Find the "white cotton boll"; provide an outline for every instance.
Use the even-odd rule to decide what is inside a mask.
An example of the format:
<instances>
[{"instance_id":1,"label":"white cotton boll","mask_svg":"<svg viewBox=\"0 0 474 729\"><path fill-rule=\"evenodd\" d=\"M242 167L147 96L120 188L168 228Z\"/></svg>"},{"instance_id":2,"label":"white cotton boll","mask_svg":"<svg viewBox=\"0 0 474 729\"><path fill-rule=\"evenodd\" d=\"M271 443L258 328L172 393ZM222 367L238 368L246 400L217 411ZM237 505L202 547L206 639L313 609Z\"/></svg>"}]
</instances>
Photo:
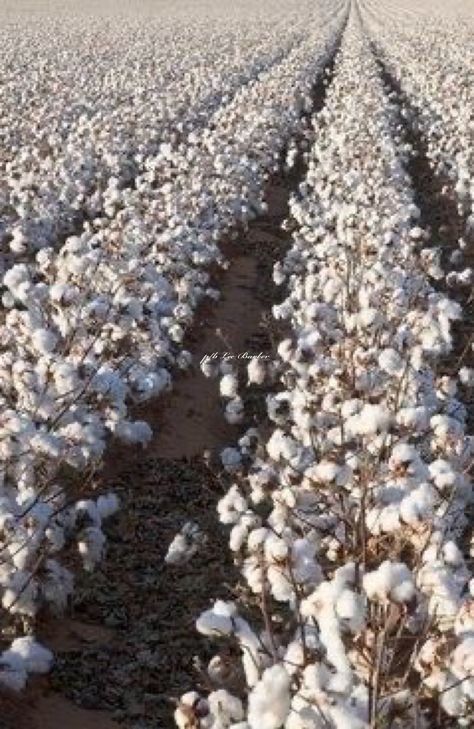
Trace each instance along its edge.
<instances>
[{"instance_id":1,"label":"white cotton boll","mask_svg":"<svg viewBox=\"0 0 474 729\"><path fill-rule=\"evenodd\" d=\"M278 345L277 352L279 357L285 362L289 362L292 358L294 351L293 343L291 339L285 339Z\"/></svg>"},{"instance_id":2,"label":"white cotton boll","mask_svg":"<svg viewBox=\"0 0 474 729\"><path fill-rule=\"evenodd\" d=\"M344 589L339 596L335 604L336 615L342 620L346 621L353 632L357 632L362 629L365 623L365 605L363 596L354 592L349 589Z\"/></svg>"},{"instance_id":3,"label":"white cotton boll","mask_svg":"<svg viewBox=\"0 0 474 729\"><path fill-rule=\"evenodd\" d=\"M298 453L298 443L290 437L285 435L283 431L277 428L272 434L266 445L266 449L268 454L273 460L278 461L282 458L290 462Z\"/></svg>"},{"instance_id":4,"label":"white cotton boll","mask_svg":"<svg viewBox=\"0 0 474 729\"><path fill-rule=\"evenodd\" d=\"M241 455L239 450L235 448L229 447L220 452L220 457L223 467L230 472L233 472L239 469L242 463Z\"/></svg>"},{"instance_id":5,"label":"white cotton boll","mask_svg":"<svg viewBox=\"0 0 474 729\"><path fill-rule=\"evenodd\" d=\"M12 614L26 615L32 617L36 615L38 608L37 602L38 590L38 586L36 580L32 578L32 574L24 570L18 570L11 574L4 585L4 591L2 597L2 606Z\"/></svg>"},{"instance_id":6,"label":"white cotton boll","mask_svg":"<svg viewBox=\"0 0 474 729\"><path fill-rule=\"evenodd\" d=\"M46 570L41 580L40 587L41 595L45 603L50 605L55 611L58 614L62 613L65 608L73 590L74 581L71 572L54 560L50 559L45 564Z\"/></svg>"},{"instance_id":7,"label":"white cotton boll","mask_svg":"<svg viewBox=\"0 0 474 729\"><path fill-rule=\"evenodd\" d=\"M380 354L378 359L379 367L386 372L391 375L397 376L402 374L404 369L404 364L402 358L396 350L390 348L386 348Z\"/></svg>"},{"instance_id":8,"label":"white cotton boll","mask_svg":"<svg viewBox=\"0 0 474 729\"><path fill-rule=\"evenodd\" d=\"M397 531L400 527L400 512L398 504L390 504L380 511L380 527L381 531L387 533L393 532Z\"/></svg>"},{"instance_id":9,"label":"white cotton boll","mask_svg":"<svg viewBox=\"0 0 474 729\"><path fill-rule=\"evenodd\" d=\"M231 602L225 602L217 599L212 609L203 612L196 621L196 629L202 634L207 636L226 635L231 635L234 631L234 625L233 618L237 615L235 604Z\"/></svg>"},{"instance_id":10,"label":"white cotton boll","mask_svg":"<svg viewBox=\"0 0 474 729\"><path fill-rule=\"evenodd\" d=\"M451 540L443 545L442 549L442 553L445 563L457 567L464 563L464 559L461 551L455 543Z\"/></svg>"},{"instance_id":11,"label":"white cotton boll","mask_svg":"<svg viewBox=\"0 0 474 729\"><path fill-rule=\"evenodd\" d=\"M175 565L187 563L197 552L204 541L204 535L199 526L193 522L187 522L175 536L168 549L165 558L167 564Z\"/></svg>"},{"instance_id":12,"label":"white cotton boll","mask_svg":"<svg viewBox=\"0 0 474 729\"><path fill-rule=\"evenodd\" d=\"M81 536L78 542L78 550L83 562L84 569L87 571L93 571L98 563L102 558L104 553L106 538L100 528L96 527L89 527L81 531Z\"/></svg>"},{"instance_id":13,"label":"white cotton boll","mask_svg":"<svg viewBox=\"0 0 474 729\"><path fill-rule=\"evenodd\" d=\"M76 524L78 520L77 517L80 517L82 522L87 526L94 525L92 526L100 527L102 522L101 515L98 507L98 503L93 501L92 499L85 499L83 500L77 501L73 508L74 512L74 520Z\"/></svg>"},{"instance_id":14,"label":"white cotton boll","mask_svg":"<svg viewBox=\"0 0 474 729\"><path fill-rule=\"evenodd\" d=\"M290 711L290 696L289 692L290 678L286 670L279 664L265 670L261 679L250 693L248 707L248 721L251 729L280 729L284 723Z\"/></svg>"},{"instance_id":15,"label":"white cotton boll","mask_svg":"<svg viewBox=\"0 0 474 729\"><path fill-rule=\"evenodd\" d=\"M11 290L14 295L15 291L20 284L30 281L30 274L28 268L25 264L18 264L11 267L5 274L3 278L3 282L5 286Z\"/></svg>"},{"instance_id":16,"label":"white cotton boll","mask_svg":"<svg viewBox=\"0 0 474 729\"><path fill-rule=\"evenodd\" d=\"M396 419L399 424L407 428L416 430L418 432L427 430L430 422L430 411L424 406L418 406L416 407L408 407L399 409L396 415Z\"/></svg>"},{"instance_id":17,"label":"white cotton boll","mask_svg":"<svg viewBox=\"0 0 474 729\"><path fill-rule=\"evenodd\" d=\"M397 471L400 467L409 468L414 464L416 466L420 461L420 455L415 447L406 443L398 443L392 450L388 463L389 468L393 471Z\"/></svg>"},{"instance_id":18,"label":"white cotton boll","mask_svg":"<svg viewBox=\"0 0 474 729\"><path fill-rule=\"evenodd\" d=\"M115 493L110 493L103 495L99 496L96 503L97 505L97 510L101 518L102 519L106 519L112 516L119 510L120 504L118 497Z\"/></svg>"},{"instance_id":19,"label":"white cotton boll","mask_svg":"<svg viewBox=\"0 0 474 729\"><path fill-rule=\"evenodd\" d=\"M244 715L242 701L223 689L211 692L207 698L211 715L219 722L223 729L229 726L233 720L242 720Z\"/></svg>"},{"instance_id":20,"label":"white cotton boll","mask_svg":"<svg viewBox=\"0 0 474 729\"><path fill-rule=\"evenodd\" d=\"M19 254L25 253L28 249L29 245L28 240L24 233L21 229L14 228L12 231L12 236L10 241L9 246L12 252Z\"/></svg>"},{"instance_id":21,"label":"white cotton boll","mask_svg":"<svg viewBox=\"0 0 474 729\"><path fill-rule=\"evenodd\" d=\"M2 655L10 654L18 656L22 659L25 670L29 673L33 673L44 674L49 672L52 667L54 659L52 652L40 644L31 636L18 638L13 641L8 651Z\"/></svg>"},{"instance_id":22,"label":"white cotton boll","mask_svg":"<svg viewBox=\"0 0 474 729\"><path fill-rule=\"evenodd\" d=\"M230 373L223 376L221 380L219 385L220 393L222 397L232 399L236 397L238 393L238 380L234 374L230 374Z\"/></svg>"},{"instance_id":23,"label":"white cotton boll","mask_svg":"<svg viewBox=\"0 0 474 729\"><path fill-rule=\"evenodd\" d=\"M180 343L183 341L185 333L181 325L176 323L169 327L168 332L170 338L173 342Z\"/></svg>"},{"instance_id":24,"label":"white cotton boll","mask_svg":"<svg viewBox=\"0 0 474 729\"><path fill-rule=\"evenodd\" d=\"M242 399L238 396L228 401L225 409L224 416L226 420L229 424L234 425L241 423L243 419L245 414L244 409L244 404Z\"/></svg>"},{"instance_id":25,"label":"white cotton boll","mask_svg":"<svg viewBox=\"0 0 474 729\"><path fill-rule=\"evenodd\" d=\"M204 359L200 364L200 368L205 377L210 378L214 378L218 375L219 369L219 365L214 361L208 359Z\"/></svg>"},{"instance_id":26,"label":"white cotton boll","mask_svg":"<svg viewBox=\"0 0 474 729\"><path fill-rule=\"evenodd\" d=\"M432 514L435 496L432 487L428 484L423 482L419 487L403 498L400 504L400 516L404 522L414 527Z\"/></svg>"},{"instance_id":27,"label":"white cotton boll","mask_svg":"<svg viewBox=\"0 0 474 729\"><path fill-rule=\"evenodd\" d=\"M282 267L282 263L278 261L273 268L273 280L275 285L279 286L283 284L286 279L286 275Z\"/></svg>"},{"instance_id":28,"label":"white cotton boll","mask_svg":"<svg viewBox=\"0 0 474 729\"><path fill-rule=\"evenodd\" d=\"M284 655L284 664L286 669L290 676L291 676L299 670L303 668L305 664L305 652L302 643L295 640L289 644Z\"/></svg>"},{"instance_id":29,"label":"white cotton boll","mask_svg":"<svg viewBox=\"0 0 474 729\"><path fill-rule=\"evenodd\" d=\"M383 317L379 310L374 308L369 307L361 310L360 311L357 318L359 325L365 328L374 328L378 327L383 324Z\"/></svg>"},{"instance_id":30,"label":"white cotton boll","mask_svg":"<svg viewBox=\"0 0 474 729\"><path fill-rule=\"evenodd\" d=\"M289 551L289 546L284 540L273 534L271 534L266 540L264 546L266 556L269 561L279 561L284 560L287 558Z\"/></svg>"},{"instance_id":31,"label":"white cotton boll","mask_svg":"<svg viewBox=\"0 0 474 729\"><path fill-rule=\"evenodd\" d=\"M146 445L153 438L153 432L149 425L144 421L136 421L132 422L128 421L121 421L117 426L114 432L117 438L129 445L141 444Z\"/></svg>"},{"instance_id":32,"label":"white cotton boll","mask_svg":"<svg viewBox=\"0 0 474 729\"><path fill-rule=\"evenodd\" d=\"M275 565L271 564L267 570L267 578L270 585L270 590L273 597L280 602L286 602L290 601L294 593L294 589L286 570L282 569L278 564Z\"/></svg>"},{"instance_id":33,"label":"white cotton boll","mask_svg":"<svg viewBox=\"0 0 474 729\"><path fill-rule=\"evenodd\" d=\"M248 509L248 504L245 498L240 493L238 486L235 483L228 491L223 498L219 500L217 507L220 521L225 524L234 524L238 522L241 516Z\"/></svg>"},{"instance_id":34,"label":"white cotton boll","mask_svg":"<svg viewBox=\"0 0 474 729\"><path fill-rule=\"evenodd\" d=\"M54 350L57 344L58 340L57 336L50 330L42 328L44 329L37 329L33 332L32 339L33 346L40 354L47 355L51 354Z\"/></svg>"},{"instance_id":35,"label":"white cotton boll","mask_svg":"<svg viewBox=\"0 0 474 729\"><path fill-rule=\"evenodd\" d=\"M395 602L401 604L410 602L413 598L415 594L415 587L413 581L410 575L410 578L402 581L392 587L390 594L391 599Z\"/></svg>"},{"instance_id":36,"label":"white cotton boll","mask_svg":"<svg viewBox=\"0 0 474 729\"><path fill-rule=\"evenodd\" d=\"M441 489L454 486L454 485L458 479L458 475L455 470L451 462L444 459L437 459L430 464L429 467L430 474L433 481L436 486Z\"/></svg>"},{"instance_id":37,"label":"white cotton boll","mask_svg":"<svg viewBox=\"0 0 474 729\"><path fill-rule=\"evenodd\" d=\"M379 601L383 603L392 600L398 603L410 602L415 594L415 588L412 575L409 569L405 564L393 562L386 560L375 570L364 575L363 580L363 587L369 599L375 601Z\"/></svg>"},{"instance_id":38,"label":"white cotton boll","mask_svg":"<svg viewBox=\"0 0 474 729\"><path fill-rule=\"evenodd\" d=\"M61 451L61 446L62 444L60 438L57 438L49 433L38 432L31 440L30 443L32 448L39 453L43 453L51 458L59 458Z\"/></svg>"},{"instance_id":39,"label":"white cotton boll","mask_svg":"<svg viewBox=\"0 0 474 729\"><path fill-rule=\"evenodd\" d=\"M179 705L174 713L174 719L178 729L191 729L199 726L200 718L206 717L209 712L207 703L196 691L192 691L181 696Z\"/></svg>"},{"instance_id":40,"label":"white cotton boll","mask_svg":"<svg viewBox=\"0 0 474 729\"><path fill-rule=\"evenodd\" d=\"M229 538L229 546L232 551L235 552L239 551L242 547L247 537L248 533L248 527L242 523L237 523L232 529Z\"/></svg>"},{"instance_id":41,"label":"white cotton boll","mask_svg":"<svg viewBox=\"0 0 474 729\"><path fill-rule=\"evenodd\" d=\"M465 701L462 687L454 676L452 676L446 680L446 684L440 697L440 704L444 711L450 716L461 716L465 710Z\"/></svg>"},{"instance_id":42,"label":"white cotton boll","mask_svg":"<svg viewBox=\"0 0 474 729\"><path fill-rule=\"evenodd\" d=\"M317 562L315 557L316 551L316 545L305 538L296 539L292 546L291 553L292 571L294 579L297 583L305 584L313 586L323 580L323 574L320 566Z\"/></svg>"},{"instance_id":43,"label":"white cotton boll","mask_svg":"<svg viewBox=\"0 0 474 729\"><path fill-rule=\"evenodd\" d=\"M247 545L250 552L257 552L263 547L264 543L267 538L271 533L269 529L265 527L261 527L251 531L249 535Z\"/></svg>"},{"instance_id":44,"label":"white cotton boll","mask_svg":"<svg viewBox=\"0 0 474 729\"><path fill-rule=\"evenodd\" d=\"M253 357L249 363L247 367L248 379L248 384L255 384L260 385L264 382L266 375L266 370L264 362L258 357Z\"/></svg>"},{"instance_id":45,"label":"white cotton boll","mask_svg":"<svg viewBox=\"0 0 474 729\"><path fill-rule=\"evenodd\" d=\"M385 406L381 405L365 404L360 412L350 417L346 421L345 426L349 434L358 436L371 435L387 432L390 426L392 419L391 413Z\"/></svg>"},{"instance_id":46,"label":"white cotton boll","mask_svg":"<svg viewBox=\"0 0 474 729\"><path fill-rule=\"evenodd\" d=\"M459 371L458 375L460 380L463 385L470 388L474 386L474 369L472 368L463 367Z\"/></svg>"}]
</instances>

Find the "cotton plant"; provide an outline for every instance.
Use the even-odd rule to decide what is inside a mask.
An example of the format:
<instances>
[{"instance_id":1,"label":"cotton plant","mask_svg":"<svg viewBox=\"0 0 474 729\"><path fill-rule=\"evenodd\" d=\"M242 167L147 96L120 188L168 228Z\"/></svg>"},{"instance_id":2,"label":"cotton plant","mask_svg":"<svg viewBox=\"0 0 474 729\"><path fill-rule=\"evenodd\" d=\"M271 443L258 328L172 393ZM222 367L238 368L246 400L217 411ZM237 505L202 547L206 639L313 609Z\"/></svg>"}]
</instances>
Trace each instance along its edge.
<instances>
[{"instance_id":1,"label":"cotton plant","mask_svg":"<svg viewBox=\"0 0 474 729\"><path fill-rule=\"evenodd\" d=\"M285 320L289 335L278 347L281 390L267 397L269 435L248 451L249 438L224 452L223 463L235 461L233 484L218 505L219 520L230 528L230 548L245 585L241 598L231 603L218 602L196 620L197 630L215 641L220 637L240 647L241 661L231 668L228 654L216 654L207 669L215 691L229 691L225 711L210 695L186 694L174 715L178 726L306 729L389 726L430 726L430 711L440 711L446 722L468 727L472 722L472 639L473 613L471 564L464 547L471 530L467 516L473 500L469 473L474 444L466 432L466 409L461 399L471 375L445 376L441 362L454 350L454 324L462 318L461 306L433 286L436 256L427 256L428 233L422 229L407 165L411 149L401 136L394 101L386 90L357 9L353 8L323 109L313 120L314 134L307 175L289 206L295 229L292 247L277 268L277 278L287 281L287 298L273 309L274 318ZM237 698L244 701L234 718L229 708Z\"/></svg>"}]
</instances>

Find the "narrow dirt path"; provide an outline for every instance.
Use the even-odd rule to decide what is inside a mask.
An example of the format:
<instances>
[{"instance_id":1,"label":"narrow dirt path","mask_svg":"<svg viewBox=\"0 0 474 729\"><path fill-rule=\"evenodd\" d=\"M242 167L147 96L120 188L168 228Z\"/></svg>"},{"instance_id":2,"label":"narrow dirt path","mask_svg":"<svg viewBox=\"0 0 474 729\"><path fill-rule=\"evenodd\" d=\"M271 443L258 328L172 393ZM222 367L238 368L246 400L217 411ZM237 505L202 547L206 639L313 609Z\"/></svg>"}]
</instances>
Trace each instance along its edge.
<instances>
[{"instance_id":1,"label":"narrow dirt path","mask_svg":"<svg viewBox=\"0 0 474 729\"><path fill-rule=\"evenodd\" d=\"M305 174L305 165L301 155L291 173L270 179L266 190L267 214L251 223L238 239L223 246L231 265L219 274L215 284L222 294L218 302L201 308L185 345L193 354L194 368L177 378L171 394L145 406L136 416L145 418L153 426L154 438L146 450L111 447L100 480L100 488L117 491L123 507L108 527L108 553L100 569L91 576L79 575L71 615L59 625L45 626L42 638L57 654L56 668L44 683L31 689L28 699L34 712L28 724L15 729L109 729L171 729L175 699L196 684L196 667L191 657L199 655L205 662L210 652L195 630L195 617L217 597L230 598L237 582L223 530L219 526L215 511L217 501L226 488L225 477L216 473L202 453L209 452L215 458L221 449L234 443L245 425L251 425L255 412L244 425L231 426L224 420L217 381L206 379L198 367L201 356L215 352L271 353L272 345L266 323L273 303L282 297L272 282L273 262L282 258L289 244L289 235L282 232L281 223L287 215L289 195ZM164 565L164 555L176 532L189 520L196 521L207 536L207 541L188 565L171 567ZM315 87L313 113L323 108L327 78ZM243 374L245 359L238 365Z\"/></svg>"}]
</instances>

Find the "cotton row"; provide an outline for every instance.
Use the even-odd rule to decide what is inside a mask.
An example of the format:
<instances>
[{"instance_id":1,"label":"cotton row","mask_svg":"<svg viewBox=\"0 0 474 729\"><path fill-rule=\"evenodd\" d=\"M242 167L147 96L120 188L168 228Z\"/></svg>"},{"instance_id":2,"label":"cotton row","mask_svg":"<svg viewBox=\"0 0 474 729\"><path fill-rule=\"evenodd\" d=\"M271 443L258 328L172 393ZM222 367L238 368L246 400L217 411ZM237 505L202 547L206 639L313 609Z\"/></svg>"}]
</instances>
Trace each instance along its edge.
<instances>
[{"instance_id":1,"label":"cotton row","mask_svg":"<svg viewBox=\"0 0 474 729\"><path fill-rule=\"evenodd\" d=\"M463 315L459 306L431 287L431 250L424 250L418 212L405 166L411 150L403 141L394 104L388 97L354 6L323 111L314 119L315 139L307 176L290 208L296 228L292 249L275 270L275 280L286 283L290 295L272 311L276 319L286 321L291 333L277 348L283 389L268 398L269 438L259 441L254 431L243 436L233 459L224 451L224 464L236 474L233 486L219 503L219 520L231 526L230 545L247 587L240 602L217 602L196 621L202 634L235 642L241 649L241 665L227 649L210 660L207 673L215 688L206 699L194 691L184 695L174 717L180 729L319 729L389 725L408 728L433 726L440 705L444 718L470 727L474 692L472 584L467 553L471 533L464 514L473 497L467 470L472 459L473 441L465 435L465 411L460 383L439 373L440 362L452 349L452 322Z\"/></svg>"}]
</instances>

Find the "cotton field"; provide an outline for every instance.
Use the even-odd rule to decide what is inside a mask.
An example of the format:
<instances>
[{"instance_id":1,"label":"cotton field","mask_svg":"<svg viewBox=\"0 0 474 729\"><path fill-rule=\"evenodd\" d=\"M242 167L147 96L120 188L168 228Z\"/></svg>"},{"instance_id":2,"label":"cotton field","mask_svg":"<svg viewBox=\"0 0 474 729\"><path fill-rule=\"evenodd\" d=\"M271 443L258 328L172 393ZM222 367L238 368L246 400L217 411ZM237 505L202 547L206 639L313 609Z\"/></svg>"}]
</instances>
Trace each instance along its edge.
<instances>
[{"instance_id":1,"label":"cotton field","mask_svg":"<svg viewBox=\"0 0 474 729\"><path fill-rule=\"evenodd\" d=\"M77 715L78 727L146 729L439 729L474 726L474 518L472 485L474 402L474 6L470 0L322 0L105 0L101 2L0 0L0 274L1 278L0 545L0 707L11 727L61 729ZM38 684L38 673L44 676L30 712L23 701Z\"/></svg>"}]
</instances>

